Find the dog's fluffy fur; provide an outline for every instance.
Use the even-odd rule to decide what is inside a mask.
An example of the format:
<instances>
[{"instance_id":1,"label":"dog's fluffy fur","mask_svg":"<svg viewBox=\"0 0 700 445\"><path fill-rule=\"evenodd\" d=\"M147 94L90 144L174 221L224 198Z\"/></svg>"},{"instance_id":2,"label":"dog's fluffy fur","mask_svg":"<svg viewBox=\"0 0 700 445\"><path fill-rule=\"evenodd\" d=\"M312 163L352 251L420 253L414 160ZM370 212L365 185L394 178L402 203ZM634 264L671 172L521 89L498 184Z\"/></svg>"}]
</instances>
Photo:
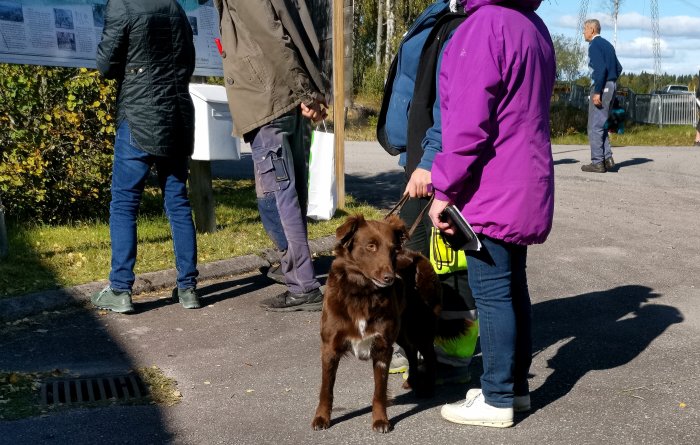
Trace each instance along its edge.
<instances>
[{"instance_id":1,"label":"dog's fluffy fur","mask_svg":"<svg viewBox=\"0 0 700 445\"><path fill-rule=\"evenodd\" d=\"M394 215L383 221L366 220L360 215L350 216L336 231L338 241L325 292L321 323L321 348L322 378L319 403L311 426L316 430L329 428L333 397L333 387L340 357L351 351L362 360L372 359L375 386L372 404L372 427L377 432L389 432L392 427L386 415L388 370L392 355L394 342L398 342L407 352L411 371L408 384L421 396L432 393L436 361L433 345L436 321L441 307L441 288L439 280L428 260L419 253L402 249L402 243L407 235L404 223ZM420 372L417 363L418 350L424 356L424 365Z\"/></svg>"}]
</instances>

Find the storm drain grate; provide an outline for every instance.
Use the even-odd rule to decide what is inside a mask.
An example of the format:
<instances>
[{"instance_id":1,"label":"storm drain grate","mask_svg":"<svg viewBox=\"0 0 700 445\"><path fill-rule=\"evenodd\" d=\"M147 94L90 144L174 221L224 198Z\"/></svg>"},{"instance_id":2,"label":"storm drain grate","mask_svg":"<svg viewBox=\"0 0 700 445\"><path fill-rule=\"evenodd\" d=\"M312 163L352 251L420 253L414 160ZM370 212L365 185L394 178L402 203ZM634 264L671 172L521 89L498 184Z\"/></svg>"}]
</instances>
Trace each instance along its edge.
<instances>
[{"instance_id":1,"label":"storm drain grate","mask_svg":"<svg viewBox=\"0 0 700 445\"><path fill-rule=\"evenodd\" d=\"M49 405L84 403L106 401L135 401L143 399L149 395L149 390L137 374L130 373L125 375L105 376L86 378L72 378L52 380L42 383L40 390L42 404Z\"/></svg>"}]
</instances>

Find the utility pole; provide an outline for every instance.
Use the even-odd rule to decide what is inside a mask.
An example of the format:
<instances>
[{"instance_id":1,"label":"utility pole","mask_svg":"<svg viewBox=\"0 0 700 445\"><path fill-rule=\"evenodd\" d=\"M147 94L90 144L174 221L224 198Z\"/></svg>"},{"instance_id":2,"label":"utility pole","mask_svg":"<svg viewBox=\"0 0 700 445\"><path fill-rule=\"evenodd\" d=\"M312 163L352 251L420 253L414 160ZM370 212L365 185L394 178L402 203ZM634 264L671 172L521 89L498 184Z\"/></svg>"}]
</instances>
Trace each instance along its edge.
<instances>
[{"instance_id":1,"label":"utility pole","mask_svg":"<svg viewBox=\"0 0 700 445\"><path fill-rule=\"evenodd\" d=\"M345 153L344 149L345 127L345 60L346 56L345 37L345 18L346 0L333 0L332 11L333 43L332 47L333 59L333 109L334 137L336 168L336 189L338 200L338 208L345 209ZM348 1L350 10L352 10L352 1Z\"/></svg>"}]
</instances>

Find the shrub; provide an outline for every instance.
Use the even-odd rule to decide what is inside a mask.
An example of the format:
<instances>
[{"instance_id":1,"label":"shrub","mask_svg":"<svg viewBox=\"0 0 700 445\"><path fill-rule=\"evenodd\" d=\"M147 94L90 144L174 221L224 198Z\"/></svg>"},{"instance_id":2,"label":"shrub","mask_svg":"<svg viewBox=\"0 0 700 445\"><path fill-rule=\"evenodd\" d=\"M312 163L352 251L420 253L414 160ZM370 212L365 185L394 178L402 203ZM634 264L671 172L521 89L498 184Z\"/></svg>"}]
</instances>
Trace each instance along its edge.
<instances>
[{"instance_id":1,"label":"shrub","mask_svg":"<svg viewBox=\"0 0 700 445\"><path fill-rule=\"evenodd\" d=\"M95 70L0 64L0 193L9 217L13 219L52 223L90 219L105 215L108 208L114 128L115 87L113 82L104 81Z\"/></svg>"},{"instance_id":2,"label":"shrub","mask_svg":"<svg viewBox=\"0 0 700 445\"><path fill-rule=\"evenodd\" d=\"M586 133L587 127L587 114L585 110L581 110L569 105L557 104L553 103L551 106L550 115L551 137L567 136L579 133Z\"/></svg>"}]
</instances>

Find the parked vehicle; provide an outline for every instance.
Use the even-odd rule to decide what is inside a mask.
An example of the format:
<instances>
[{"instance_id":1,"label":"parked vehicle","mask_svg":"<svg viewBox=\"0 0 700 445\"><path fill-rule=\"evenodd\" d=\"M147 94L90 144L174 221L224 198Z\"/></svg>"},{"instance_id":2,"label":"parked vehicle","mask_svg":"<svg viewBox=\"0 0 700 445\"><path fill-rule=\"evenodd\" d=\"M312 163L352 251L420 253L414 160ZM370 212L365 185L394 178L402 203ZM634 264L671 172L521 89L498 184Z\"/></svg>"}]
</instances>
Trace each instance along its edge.
<instances>
[{"instance_id":1,"label":"parked vehicle","mask_svg":"<svg viewBox=\"0 0 700 445\"><path fill-rule=\"evenodd\" d=\"M692 94L687 85L667 85L658 90L657 90L656 94Z\"/></svg>"}]
</instances>

